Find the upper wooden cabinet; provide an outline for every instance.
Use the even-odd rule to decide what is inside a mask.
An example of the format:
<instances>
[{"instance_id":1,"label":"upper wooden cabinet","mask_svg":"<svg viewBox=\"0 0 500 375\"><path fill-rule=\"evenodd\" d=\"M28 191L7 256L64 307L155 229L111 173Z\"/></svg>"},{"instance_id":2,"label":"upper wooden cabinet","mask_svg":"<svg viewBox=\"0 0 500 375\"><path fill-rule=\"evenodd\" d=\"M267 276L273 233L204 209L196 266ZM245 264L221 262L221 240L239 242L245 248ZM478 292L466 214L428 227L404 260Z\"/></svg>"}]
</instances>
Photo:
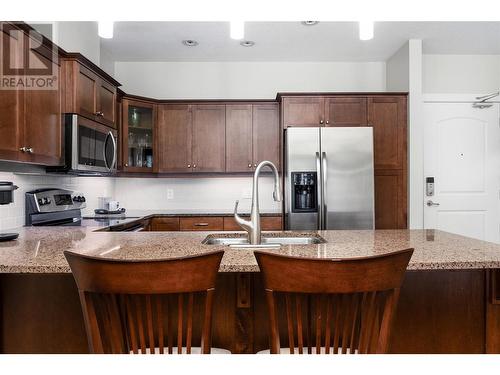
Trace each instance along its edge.
<instances>
[{"instance_id":1,"label":"upper wooden cabinet","mask_svg":"<svg viewBox=\"0 0 500 375\"><path fill-rule=\"evenodd\" d=\"M363 97L330 97L325 99L325 126L329 127L333 127L337 126L340 127L363 126L367 126L367 98Z\"/></svg>"},{"instance_id":2,"label":"upper wooden cabinet","mask_svg":"<svg viewBox=\"0 0 500 375\"><path fill-rule=\"evenodd\" d=\"M193 120L192 155L192 170L195 172L225 172L225 105L195 105L193 108L192 122Z\"/></svg>"},{"instance_id":3,"label":"upper wooden cabinet","mask_svg":"<svg viewBox=\"0 0 500 375\"><path fill-rule=\"evenodd\" d=\"M374 128L374 149L375 169L401 169L406 168L406 164L407 110L407 103L406 96L379 96L368 98L368 124Z\"/></svg>"},{"instance_id":4,"label":"upper wooden cabinet","mask_svg":"<svg viewBox=\"0 0 500 375\"><path fill-rule=\"evenodd\" d=\"M279 111L277 103L270 103L268 104L254 104L253 107L253 158L254 168L262 161L267 160L271 161L280 169L280 153L281 147L280 143L281 139L281 130L279 124Z\"/></svg>"},{"instance_id":5,"label":"upper wooden cabinet","mask_svg":"<svg viewBox=\"0 0 500 375\"><path fill-rule=\"evenodd\" d=\"M226 171L231 172L244 172L251 171L253 167L253 153L252 146L253 142L252 129L253 129L252 122L253 113L251 104L247 105L226 105L226 166Z\"/></svg>"},{"instance_id":6,"label":"upper wooden cabinet","mask_svg":"<svg viewBox=\"0 0 500 375\"><path fill-rule=\"evenodd\" d=\"M153 172L155 169L154 146L155 140L156 104L150 102L125 99L122 100L122 106L121 135L123 170L129 172Z\"/></svg>"},{"instance_id":7,"label":"upper wooden cabinet","mask_svg":"<svg viewBox=\"0 0 500 375\"><path fill-rule=\"evenodd\" d=\"M162 173L225 172L225 105L189 105L167 104L160 107L158 128L158 171Z\"/></svg>"},{"instance_id":8,"label":"upper wooden cabinet","mask_svg":"<svg viewBox=\"0 0 500 375\"><path fill-rule=\"evenodd\" d=\"M280 136L277 105L273 103L265 104L249 104L245 105L233 104L226 105L226 172L246 172L253 171L258 164L264 160L272 161L279 169L279 154L280 146L279 144Z\"/></svg>"},{"instance_id":9,"label":"upper wooden cabinet","mask_svg":"<svg viewBox=\"0 0 500 375\"><path fill-rule=\"evenodd\" d=\"M291 96L282 98L283 123L283 127L307 127L330 126L367 126L367 98L355 96Z\"/></svg>"},{"instance_id":10,"label":"upper wooden cabinet","mask_svg":"<svg viewBox=\"0 0 500 375\"><path fill-rule=\"evenodd\" d=\"M323 97L315 96L298 96L296 97L286 97L282 98L282 110L283 126L284 128L293 126L300 127L313 127L322 126L324 123L324 115L325 101Z\"/></svg>"},{"instance_id":11,"label":"upper wooden cabinet","mask_svg":"<svg viewBox=\"0 0 500 375\"><path fill-rule=\"evenodd\" d=\"M0 159L52 166L61 164L61 108L59 78L59 68L57 56L53 54L52 50L10 24L2 23L2 55L5 63L16 67L15 76L25 77L39 74L43 78L51 79L53 83L45 88L38 87L33 89L26 87L14 87L10 90L0 90ZM34 64L38 67L50 68L50 74L43 72L34 72L30 64ZM26 62L31 62L27 66Z\"/></svg>"},{"instance_id":12,"label":"upper wooden cabinet","mask_svg":"<svg viewBox=\"0 0 500 375\"><path fill-rule=\"evenodd\" d=\"M164 173L184 173L191 172L192 160L192 113L190 105L173 105L162 105L159 109L157 132L157 149L158 171Z\"/></svg>"},{"instance_id":13,"label":"upper wooden cabinet","mask_svg":"<svg viewBox=\"0 0 500 375\"><path fill-rule=\"evenodd\" d=\"M118 83L109 77L105 78L92 69L91 69L76 58L62 58L62 67L63 77L65 84L63 95L63 111L66 113L76 113L95 121L99 122L107 126L116 127L117 119L116 109L117 91Z\"/></svg>"}]
</instances>

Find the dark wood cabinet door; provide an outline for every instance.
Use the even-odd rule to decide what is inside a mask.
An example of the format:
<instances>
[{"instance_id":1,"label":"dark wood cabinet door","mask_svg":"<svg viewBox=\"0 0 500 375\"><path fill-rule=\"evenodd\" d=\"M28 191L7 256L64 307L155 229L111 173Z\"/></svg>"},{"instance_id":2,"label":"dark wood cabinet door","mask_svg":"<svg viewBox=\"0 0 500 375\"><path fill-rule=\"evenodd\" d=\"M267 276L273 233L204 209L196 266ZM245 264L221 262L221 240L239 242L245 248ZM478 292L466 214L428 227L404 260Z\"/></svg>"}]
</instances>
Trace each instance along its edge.
<instances>
[{"instance_id":1,"label":"dark wood cabinet door","mask_svg":"<svg viewBox=\"0 0 500 375\"><path fill-rule=\"evenodd\" d=\"M157 129L157 146L158 170L162 173L179 173L192 171L192 111L190 105L173 105L168 104L161 107L159 114L159 119Z\"/></svg>"},{"instance_id":2,"label":"dark wood cabinet door","mask_svg":"<svg viewBox=\"0 0 500 375\"><path fill-rule=\"evenodd\" d=\"M266 231L278 231L282 230L282 220L281 216L261 216L261 230ZM237 223L233 217L224 217L224 231L244 231ZM247 215L244 215L243 218L249 221L250 217Z\"/></svg>"},{"instance_id":3,"label":"dark wood cabinet door","mask_svg":"<svg viewBox=\"0 0 500 375\"><path fill-rule=\"evenodd\" d=\"M101 79L98 81L97 92L97 104L96 106L98 115L96 120L102 123L112 127L116 127L116 87L112 85Z\"/></svg>"},{"instance_id":4,"label":"dark wood cabinet door","mask_svg":"<svg viewBox=\"0 0 500 375\"><path fill-rule=\"evenodd\" d=\"M193 172L225 172L225 105L195 105L193 108Z\"/></svg>"},{"instance_id":5,"label":"dark wood cabinet door","mask_svg":"<svg viewBox=\"0 0 500 375\"><path fill-rule=\"evenodd\" d=\"M226 172L245 172L252 171L253 166L252 149L252 105L242 105L232 104L226 106L226 120L225 124L226 130L225 140L226 144Z\"/></svg>"},{"instance_id":6,"label":"dark wood cabinet door","mask_svg":"<svg viewBox=\"0 0 500 375\"><path fill-rule=\"evenodd\" d=\"M76 99L76 112L92 119L95 118L97 110L96 106L97 104L97 90L99 78L94 72L79 64L77 64L77 73L76 91L75 95Z\"/></svg>"},{"instance_id":7,"label":"dark wood cabinet door","mask_svg":"<svg viewBox=\"0 0 500 375\"><path fill-rule=\"evenodd\" d=\"M384 96L382 97L374 97L368 98L368 124L374 128L374 159L375 169L401 169L406 167L406 136L407 128L406 97L400 96Z\"/></svg>"},{"instance_id":8,"label":"dark wood cabinet door","mask_svg":"<svg viewBox=\"0 0 500 375\"><path fill-rule=\"evenodd\" d=\"M22 145L23 129L22 123L23 119L23 96L21 90L14 89L12 90L0 90L0 159L9 160L19 160L20 155L19 148L25 146ZM4 23L0 23L2 27L1 32L2 41L0 46L2 49L1 57L3 58L2 65L14 63L19 67L22 60L22 34L16 33L9 33Z\"/></svg>"},{"instance_id":9,"label":"dark wood cabinet door","mask_svg":"<svg viewBox=\"0 0 500 375\"><path fill-rule=\"evenodd\" d=\"M375 229L407 229L407 195L405 170L379 170L375 172Z\"/></svg>"},{"instance_id":10,"label":"dark wood cabinet door","mask_svg":"<svg viewBox=\"0 0 500 375\"><path fill-rule=\"evenodd\" d=\"M29 150L26 154L26 161L47 165L60 165L62 153L62 122L61 109L60 80L58 80L57 85L54 89L48 90L24 90L24 144ZM47 57L52 55L50 49L38 48L29 50L43 65L48 66L52 65L52 70L59 70L59 65Z\"/></svg>"},{"instance_id":11,"label":"dark wood cabinet door","mask_svg":"<svg viewBox=\"0 0 500 375\"><path fill-rule=\"evenodd\" d=\"M254 167L264 160L268 160L274 163L279 170L280 166L280 132L278 106L275 104L255 104L253 107L253 159Z\"/></svg>"},{"instance_id":12,"label":"dark wood cabinet door","mask_svg":"<svg viewBox=\"0 0 500 375\"><path fill-rule=\"evenodd\" d=\"M313 127L322 126L324 123L324 97L313 96L315 97L309 97L286 97L282 99L283 113L283 128L294 126L299 127Z\"/></svg>"},{"instance_id":13,"label":"dark wood cabinet door","mask_svg":"<svg viewBox=\"0 0 500 375\"><path fill-rule=\"evenodd\" d=\"M328 126L348 127L355 126L367 126L367 98L361 97L333 97L325 99L325 119L326 117L325 125Z\"/></svg>"}]
</instances>

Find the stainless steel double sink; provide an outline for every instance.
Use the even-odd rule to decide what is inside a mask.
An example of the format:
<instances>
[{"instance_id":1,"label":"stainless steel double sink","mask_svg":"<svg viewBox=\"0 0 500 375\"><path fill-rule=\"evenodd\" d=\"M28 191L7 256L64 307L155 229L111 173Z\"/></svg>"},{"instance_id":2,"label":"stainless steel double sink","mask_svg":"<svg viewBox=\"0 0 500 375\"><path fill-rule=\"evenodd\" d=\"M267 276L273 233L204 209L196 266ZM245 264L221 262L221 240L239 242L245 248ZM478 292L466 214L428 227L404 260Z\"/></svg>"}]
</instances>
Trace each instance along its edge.
<instances>
[{"instance_id":1,"label":"stainless steel double sink","mask_svg":"<svg viewBox=\"0 0 500 375\"><path fill-rule=\"evenodd\" d=\"M255 245L250 244L247 236L238 234L231 235L225 234L212 234L207 236L202 242L202 244L213 245L227 245L234 248L268 248L279 247L283 245L306 245L326 243L326 239L315 233L293 234L288 235L285 233L263 233L262 237L261 244Z\"/></svg>"}]
</instances>

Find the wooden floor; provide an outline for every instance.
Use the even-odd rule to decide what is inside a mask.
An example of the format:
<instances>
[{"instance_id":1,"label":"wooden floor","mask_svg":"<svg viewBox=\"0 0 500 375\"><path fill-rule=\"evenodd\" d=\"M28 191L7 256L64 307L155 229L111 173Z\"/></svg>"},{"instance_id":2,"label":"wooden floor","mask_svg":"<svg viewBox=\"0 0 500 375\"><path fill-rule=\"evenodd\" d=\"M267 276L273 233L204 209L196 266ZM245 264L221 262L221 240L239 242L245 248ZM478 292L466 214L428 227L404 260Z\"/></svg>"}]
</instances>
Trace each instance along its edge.
<instances>
[{"instance_id":1,"label":"wooden floor","mask_svg":"<svg viewBox=\"0 0 500 375\"><path fill-rule=\"evenodd\" d=\"M440 271L413 271L407 272L402 289L391 342L391 353L500 353L500 312L499 271L472 270ZM75 284L70 274L4 274L0 276L1 338L1 353L87 353L87 346L81 311ZM268 348L267 313L260 274L221 273L218 278L215 306L213 332L213 346L229 349L234 353L252 353Z\"/></svg>"}]
</instances>

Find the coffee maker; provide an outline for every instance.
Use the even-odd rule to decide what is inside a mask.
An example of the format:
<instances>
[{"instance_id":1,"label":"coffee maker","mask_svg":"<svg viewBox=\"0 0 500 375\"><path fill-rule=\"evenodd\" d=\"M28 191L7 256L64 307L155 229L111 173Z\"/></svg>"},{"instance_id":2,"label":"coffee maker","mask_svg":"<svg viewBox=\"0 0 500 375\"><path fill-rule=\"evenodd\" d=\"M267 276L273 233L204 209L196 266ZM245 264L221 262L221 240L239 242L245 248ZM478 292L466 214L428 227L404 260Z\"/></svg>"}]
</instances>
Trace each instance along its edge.
<instances>
[{"instance_id":1,"label":"coffee maker","mask_svg":"<svg viewBox=\"0 0 500 375\"><path fill-rule=\"evenodd\" d=\"M14 190L19 188L11 182L0 181L0 205L6 205L14 202ZM0 233L0 242L5 241L13 240L18 237L18 233Z\"/></svg>"}]
</instances>

